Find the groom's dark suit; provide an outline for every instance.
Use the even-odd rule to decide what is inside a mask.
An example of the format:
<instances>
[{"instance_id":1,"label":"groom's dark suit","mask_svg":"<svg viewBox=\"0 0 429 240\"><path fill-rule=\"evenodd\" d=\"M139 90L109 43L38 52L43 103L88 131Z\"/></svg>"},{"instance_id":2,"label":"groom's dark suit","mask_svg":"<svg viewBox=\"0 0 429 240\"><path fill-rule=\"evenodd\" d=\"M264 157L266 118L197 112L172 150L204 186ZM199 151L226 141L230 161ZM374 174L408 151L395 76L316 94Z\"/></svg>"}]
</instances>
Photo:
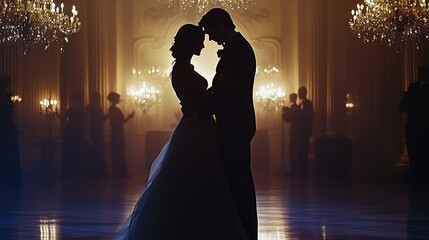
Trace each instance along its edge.
<instances>
[{"instance_id":1,"label":"groom's dark suit","mask_svg":"<svg viewBox=\"0 0 429 240\"><path fill-rule=\"evenodd\" d=\"M225 167L228 182L234 202L249 239L257 239L257 222L256 201L254 184L250 166L251 155L250 152L250 143L255 133L256 128L253 101L253 86L256 68L256 62L254 52L251 46L248 42L238 31L225 45L223 50L219 54L221 58L218 63L216 70L216 74L213 80L213 86L222 82L199 114L207 115L214 114L216 119L219 144ZM225 81L220 79L226 72L229 76Z\"/></svg>"}]
</instances>

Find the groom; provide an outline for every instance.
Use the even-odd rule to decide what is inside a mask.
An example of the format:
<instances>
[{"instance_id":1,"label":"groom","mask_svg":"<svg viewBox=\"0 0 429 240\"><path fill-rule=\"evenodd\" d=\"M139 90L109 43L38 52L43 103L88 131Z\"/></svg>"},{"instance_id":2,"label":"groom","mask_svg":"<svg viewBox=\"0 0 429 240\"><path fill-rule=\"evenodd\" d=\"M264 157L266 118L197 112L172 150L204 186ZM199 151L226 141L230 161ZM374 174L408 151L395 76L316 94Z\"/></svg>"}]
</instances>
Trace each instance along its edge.
<instances>
[{"instance_id":1,"label":"groom","mask_svg":"<svg viewBox=\"0 0 429 240\"><path fill-rule=\"evenodd\" d=\"M216 118L219 144L228 182L234 203L249 240L257 239L258 229L255 189L250 165L251 159L250 143L256 131L255 116L253 101L253 86L256 68L255 55L251 45L240 33L235 31L235 26L228 12L219 8L213 8L206 13L199 22L199 26L203 28L209 39L224 47L224 49L218 52L220 59L216 68L216 74L213 80L214 92L209 100L199 113L201 115L209 115L214 114Z\"/></svg>"}]
</instances>

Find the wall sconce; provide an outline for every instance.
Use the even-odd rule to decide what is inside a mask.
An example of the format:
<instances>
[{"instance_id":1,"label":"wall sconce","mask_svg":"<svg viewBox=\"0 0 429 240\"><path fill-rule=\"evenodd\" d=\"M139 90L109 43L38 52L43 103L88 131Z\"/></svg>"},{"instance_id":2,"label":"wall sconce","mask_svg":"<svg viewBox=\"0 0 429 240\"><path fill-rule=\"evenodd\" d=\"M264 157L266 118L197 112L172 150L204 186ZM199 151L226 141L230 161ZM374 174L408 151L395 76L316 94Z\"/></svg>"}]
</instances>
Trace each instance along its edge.
<instances>
[{"instance_id":1,"label":"wall sconce","mask_svg":"<svg viewBox=\"0 0 429 240\"><path fill-rule=\"evenodd\" d=\"M351 94L347 93L346 96L346 101L345 105L346 109L346 113L347 115L351 115L355 107L355 104L352 98Z\"/></svg>"},{"instance_id":2,"label":"wall sconce","mask_svg":"<svg viewBox=\"0 0 429 240\"><path fill-rule=\"evenodd\" d=\"M56 109L58 101L54 99L50 99L45 98L39 102L40 106L40 116L45 116L48 121L48 137L42 141L41 145L42 149L42 162L43 168L47 174L52 174L52 170L54 163L54 153L58 145L56 141L53 137L52 130L52 124L56 114Z\"/></svg>"},{"instance_id":3,"label":"wall sconce","mask_svg":"<svg viewBox=\"0 0 429 240\"><path fill-rule=\"evenodd\" d=\"M18 95L13 95L15 96L11 96L11 101L14 103L21 102L22 100L22 98Z\"/></svg>"},{"instance_id":4,"label":"wall sconce","mask_svg":"<svg viewBox=\"0 0 429 240\"><path fill-rule=\"evenodd\" d=\"M54 109L58 103L58 101L54 99L47 99L45 98L39 102L40 104L40 113L41 115L46 114L44 115L48 117L52 117L56 114L55 113Z\"/></svg>"},{"instance_id":5,"label":"wall sconce","mask_svg":"<svg viewBox=\"0 0 429 240\"><path fill-rule=\"evenodd\" d=\"M13 104L14 109L15 111L17 107L17 103L18 103L22 101L22 98L18 95L13 95L15 96L11 96L11 100Z\"/></svg>"}]
</instances>

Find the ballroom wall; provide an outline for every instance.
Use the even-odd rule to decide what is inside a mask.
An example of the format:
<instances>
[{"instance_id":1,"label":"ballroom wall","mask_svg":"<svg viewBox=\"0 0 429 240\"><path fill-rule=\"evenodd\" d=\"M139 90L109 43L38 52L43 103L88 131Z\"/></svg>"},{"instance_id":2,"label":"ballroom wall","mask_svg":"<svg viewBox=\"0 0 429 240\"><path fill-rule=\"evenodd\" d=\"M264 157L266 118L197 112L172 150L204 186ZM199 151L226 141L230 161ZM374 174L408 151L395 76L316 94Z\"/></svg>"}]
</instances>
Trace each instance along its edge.
<instances>
[{"instance_id":1,"label":"ballroom wall","mask_svg":"<svg viewBox=\"0 0 429 240\"><path fill-rule=\"evenodd\" d=\"M398 54L392 47L367 46L350 31L348 24L351 9L355 8L357 0L255 0L256 4L244 13L231 12L238 29L253 45L259 66L277 66L280 70L279 75L274 76L274 83L285 90L286 95L296 91L301 86L307 87L315 108L313 144L320 139L349 139L352 144L352 169L355 174L376 174L393 172L403 151L402 132L405 116L398 112L398 106L407 84L415 79L415 69L422 64L429 64L427 43L418 51L406 44ZM64 0L67 9L76 4L83 27L79 33L71 37L65 48L65 52L60 54L56 45L47 50L35 49L27 57L5 45L0 50L1 58L0 73L11 75L13 83L12 90L23 98L15 112L17 124L21 131L22 165L33 168L40 168L42 162L40 144L47 134L48 120L39 114L39 99L52 97L59 100L59 111L66 109L68 95L76 91L82 93L87 104L89 94L94 91L100 92L103 98L111 91L118 91L123 97L121 108L125 115L135 110L136 116L126 127L127 156L132 175L137 175L146 168L154 151L164 140L165 134L173 130L177 120L175 114L179 105L169 83L168 73L173 61L168 50L178 28L185 23L197 23L199 16L190 12L174 12L161 5L161 1L113 0ZM254 169L274 173L281 169L288 170L288 124L282 124L280 111L266 111L256 103L258 132L253 143ZM161 91L161 103L154 106L144 113L127 98L127 88L137 82L131 70L158 67L166 72L151 80ZM215 52L220 47L206 40L206 47L201 55L193 60L196 69L211 81L217 59ZM61 145L61 125L58 121L53 121L53 134ZM350 112L345 112L346 93L351 95L355 108ZM106 146L109 146L109 125L106 121ZM55 154L55 163L60 164L60 146ZM314 149L311 153L312 165L317 158ZM255 90L264 82L256 80ZM102 105L107 110L108 102L104 99Z\"/></svg>"}]
</instances>

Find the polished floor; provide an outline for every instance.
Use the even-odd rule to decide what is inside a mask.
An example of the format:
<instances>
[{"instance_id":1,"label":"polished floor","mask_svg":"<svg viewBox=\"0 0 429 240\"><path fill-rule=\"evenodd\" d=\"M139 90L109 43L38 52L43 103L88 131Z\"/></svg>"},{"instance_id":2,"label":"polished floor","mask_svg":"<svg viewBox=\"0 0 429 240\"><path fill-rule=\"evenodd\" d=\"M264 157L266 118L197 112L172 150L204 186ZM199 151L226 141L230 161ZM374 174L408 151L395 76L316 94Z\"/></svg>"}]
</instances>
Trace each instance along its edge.
<instances>
[{"instance_id":1,"label":"polished floor","mask_svg":"<svg viewBox=\"0 0 429 240\"><path fill-rule=\"evenodd\" d=\"M429 192L427 185L414 186L400 180L355 180L310 178L306 179L273 174L255 174L258 204L260 240L311 240L315 239L328 240L350 240L429 239ZM38 175L24 176L20 187L4 186L0 187L0 239L41 240L74 239L110 239L133 207L146 176L126 179L105 179L87 178L62 180L54 177L42 177Z\"/></svg>"}]
</instances>

